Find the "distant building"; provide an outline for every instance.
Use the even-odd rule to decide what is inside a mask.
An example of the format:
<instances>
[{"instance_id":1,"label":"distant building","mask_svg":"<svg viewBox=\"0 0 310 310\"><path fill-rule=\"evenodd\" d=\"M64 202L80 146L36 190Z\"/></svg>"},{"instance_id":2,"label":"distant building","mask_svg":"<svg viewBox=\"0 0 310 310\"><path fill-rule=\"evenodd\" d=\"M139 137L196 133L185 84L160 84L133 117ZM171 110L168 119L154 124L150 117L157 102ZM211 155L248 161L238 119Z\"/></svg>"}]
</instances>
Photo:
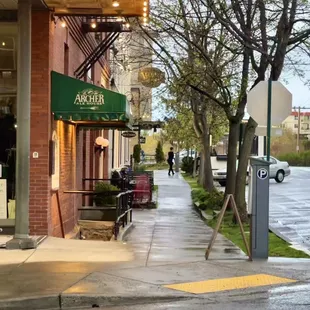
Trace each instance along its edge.
<instances>
[{"instance_id":1,"label":"distant building","mask_svg":"<svg viewBox=\"0 0 310 310\"><path fill-rule=\"evenodd\" d=\"M152 66L152 56L153 54L148 44L141 31L134 31L129 33L122 33L119 38L115 43L111 51L111 66L113 82L116 91L126 95L126 96L130 102L131 111L133 119L133 123L137 124L141 121L152 121L152 88L143 86L139 81L138 77L139 71L143 68ZM133 146L138 143L138 132L136 137L129 140L130 146L129 152L133 153Z\"/></svg>"},{"instance_id":2,"label":"distant building","mask_svg":"<svg viewBox=\"0 0 310 310\"><path fill-rule=\"evenodd\" d=\"M282 126L284 128L292 130L294 134L298 134L298 113L297 111L293 111L290 116L289 116L283 121ZM310 136L310 112L301 112L300 115L300 134Z\"/></svg>"}]
</instances>

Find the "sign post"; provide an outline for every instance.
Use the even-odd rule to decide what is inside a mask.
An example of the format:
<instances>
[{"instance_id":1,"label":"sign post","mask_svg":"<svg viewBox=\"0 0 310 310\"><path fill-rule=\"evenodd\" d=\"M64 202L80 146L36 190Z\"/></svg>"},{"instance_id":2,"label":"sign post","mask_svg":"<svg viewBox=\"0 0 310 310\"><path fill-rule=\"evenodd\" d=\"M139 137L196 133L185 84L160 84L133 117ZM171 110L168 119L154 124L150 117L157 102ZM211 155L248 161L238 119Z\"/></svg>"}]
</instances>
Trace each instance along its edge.
<instances>
[{"instance_id":1,"label":"sign post","mask_svg":"<svg viewBox=\"0 0 310 310\"><path fill-rule=\"evenodd\" d=\"M272 91L272 81L270 78L268 81L268 104L267 121L267 160L269 163L270 159L270 155L271 137L271 109Z\"/></svg>"},{"instance_id":2,"label":"sign post","mask_svg":"<svg viewBox=\"0 0 310 310\"><path fill-rule=\"evenodd\" d=\"M291 114L292 106L292 95L280 82L269 79L268 81L260 81L249 93L247 99L247 110L251 117L261 126L267 126L267 161L255 158L251 158L251 175L249 187L249 191L248 212L251 216L251 227L250 231L251 249L252 258L268 259L269 231L269 175L271 135L271 131L272 125L280 125L284 119Z\"/></svg>"},{"instance_id":3,"label":"sign post","mask_svg":"<svg viewBox=\"0 0 310 310\"><path fill-rule=\"evenodd\" d=\"M267 126L267 159L270 160L270 143L271 129L272 125L279 125L291 114L292 108L292 95L283 84L278 81L273 81L270 79L267 81L262 81L257 84L248 94L247 101L247 110L251 117L256 121L259 126Z\"/></svg>"}]
</instances>

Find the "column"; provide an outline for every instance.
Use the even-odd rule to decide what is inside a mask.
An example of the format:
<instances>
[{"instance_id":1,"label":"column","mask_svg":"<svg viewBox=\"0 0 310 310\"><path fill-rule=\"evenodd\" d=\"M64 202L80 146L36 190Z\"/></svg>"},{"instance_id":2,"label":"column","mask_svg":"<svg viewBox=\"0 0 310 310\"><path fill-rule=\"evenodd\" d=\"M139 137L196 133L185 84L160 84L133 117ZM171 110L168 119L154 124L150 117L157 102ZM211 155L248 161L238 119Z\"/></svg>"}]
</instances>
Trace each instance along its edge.
<instances>
[{"instance_id":1,"label":"column","mask_svg":"<svg viewBox=\"0 0 310 310\"><path fill-rule=\"evenodd\" d=\"M15 232L14 238L7 243L7 249L26 249L35 248L36 244L29 236L29 181L30 159L30 129L31 95L31 0L18 0L18 49L17 62L18 66L17 75L17 135L16 158L16 209Z\"/></svg>"}]
</instances>

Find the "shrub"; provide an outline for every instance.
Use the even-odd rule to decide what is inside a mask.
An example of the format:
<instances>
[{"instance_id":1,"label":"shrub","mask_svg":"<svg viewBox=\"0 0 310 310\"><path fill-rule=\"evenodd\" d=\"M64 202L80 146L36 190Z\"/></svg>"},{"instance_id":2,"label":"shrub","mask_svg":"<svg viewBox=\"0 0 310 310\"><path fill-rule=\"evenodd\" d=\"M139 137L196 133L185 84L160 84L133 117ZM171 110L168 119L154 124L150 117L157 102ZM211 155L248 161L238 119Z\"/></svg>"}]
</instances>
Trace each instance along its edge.
<instances>
[{"instance_id":1,"label":"shrub","mask_svg":"<svg viewBox=\"0 0 310 310\"><path fill-rule=\"evenodd\" d=\"M220 210L222 207L224 200L224 195L223 193L216 190L211 191L213 192L208 192L203 189L199 189L197 190L193 190L192 193L192 198L194 203L198 203L199 208L202 210L210 209L211 210Z\"/></svg>"},{"instance_id":2,"label":"shrub","mask_svg":"<svg viewBox=\"0 0 310 310\"><path fill-rule=\"evenodd\" d=\"M159 140L156 148L155 157L156 163L160 163L164 162L165 158L165 156L163 150L162 145L160 141Z\"/></svg>"},{"instance_id":3,"label":"shrub","mask_svg":"<svg viewBox=\"0 0 310 310\"><path fill-rule=\"evenodd\" d=\"M297 152L284 154L279 156L278 159L282 161L286 161L292 166L310 166L310 151L304 151L306 152L295 153Z\"/></svg>"},{"instance_id":4,"label":"shrub","mask_svg":"<svg viewBox=\"0 0 310 310\"><path fill-rule=\"evenodd\" d=\"M146 171L146 169L145 165L136 165L134 170L137 172L142 172Z\"/></svg>"},{"instance_id":5,"label":"shrub","mask_svg":"<svg viewBox=\"0 0 310 310\"><path fill-rule=\"evenodd\" d=\"M116 203L116 196L109 196L103 197L105 196L96 195L94 198L94 200L97 206L115 205ZM98 194L113 191L119 191L118 187L102 182L97 182L95 186L95 193Z\"/></svg>"},{"instance_id":6,"label":"shrub","mask_svg":"<svg viewBox=\"0 0 310 310\"><path fill-rule=\"evenodd\" d=\"M194 160L192 157L189 157L187 156L182 159L181 169L186 173L191 174L193 172Z\"/></svg>"},{"instance_id":7,"label":"shrub","mask_svg":"<svg viewBox=\"0 0 310 310\"><path fill-rule=\"evenodd\" d=\"M134 146L133 151L133 155L134 161L136 164L140 163L141 159L140 157L141 153L141 146L138 144Z\"/></svg>"}]
</instances>

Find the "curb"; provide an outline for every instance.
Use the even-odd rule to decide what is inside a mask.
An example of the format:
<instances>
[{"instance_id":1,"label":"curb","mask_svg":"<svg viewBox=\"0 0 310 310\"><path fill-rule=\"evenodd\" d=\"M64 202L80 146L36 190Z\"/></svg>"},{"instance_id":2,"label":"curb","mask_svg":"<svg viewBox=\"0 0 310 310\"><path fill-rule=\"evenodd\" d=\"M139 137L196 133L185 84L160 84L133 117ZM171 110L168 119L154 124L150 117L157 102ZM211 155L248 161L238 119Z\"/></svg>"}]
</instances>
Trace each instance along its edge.
<instances>
[{"instance_id":1,"label":"curb","mask_svg":"<svg viewBox=\"0 0 310 310\"><path fill-rule=\"evenodd\" d=\"M128 306L132 305L154 303L159 303L177 301L192 299L198 296L193 295L181 296L155 296L157 295L145 297L141 296L119 296L85 295L66 295L61 297L61 309L75 309L79 307L88 309L89 308L100 308L124 305Z\"/></svg>"},{"instance_id":2,"label":"curb","mask_svg":"<svg viewBox=\"0 0 310 310\"><path fill-rule=\"evenodd\" d=\"M21 298L8 299L0 300L0 309L23 310L27 309L36 310L44 310L61 309L60 306L60 300L61 300L59 295L46 295L44 296L36 296Z\"/></svg>"},{"instance_id":3,"label":"curb","mask_svg":"<svg viewBox=\"0 0 310 310\"><path fill-rule=\"evenodd\" d=\"M110 306L129 305L133 305L151 303L157 303L177 301L192 299L198 296L190 295L181 296L179 295L173 296L169 295L165 296L149 296L145 297L141 296L115 296L93 295L75 295L71 294L69 295L34 296L27 298L17 298L0 300L0 309L3 310L58 310L64 309L91 308L96 308Z\"/></svg>"},{"instance_id":4,"label":"curb","mask_svg":"<svg viewBox=\"0 0 310 310\"><path fill-rule=\"evenodd\" d=\"M125 227L125 228L120 231L117 238L117 241L124 241L124 239L131 231L134 227L134 225L132 221L131 223L126 226Z\"/></svg>"}]
</instances>

